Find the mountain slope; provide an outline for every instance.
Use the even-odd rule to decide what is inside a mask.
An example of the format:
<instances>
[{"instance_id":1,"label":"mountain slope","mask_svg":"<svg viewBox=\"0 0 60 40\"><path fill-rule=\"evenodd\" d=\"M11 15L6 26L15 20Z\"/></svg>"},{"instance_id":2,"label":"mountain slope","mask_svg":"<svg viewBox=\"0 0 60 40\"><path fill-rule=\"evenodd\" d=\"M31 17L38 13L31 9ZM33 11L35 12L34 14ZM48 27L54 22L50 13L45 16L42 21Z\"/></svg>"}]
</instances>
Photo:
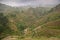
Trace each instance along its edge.
<instances>
[{"instance_id":1,"label":"mountain slope","mask_svg":"<svg viewBox=\"0 0 60 40\"><path fill-rule=\"evenodd\" d=\"M2 4L0 2L0 13L4 13L2 14L7 17L9 22L8 21L9 26L8 24L9 28L14 32L12 34L20 35L24 35L24 30L30 28L28 29L33 29L38 25L35 25L36 22L35 21L39 20L39 19L46 14L43 13L47 13L47 10L48 12L50 8L37 7L36 8L28 7L30 8L25 7L27 8L21 8L6 6L8 5ZM3 35L4 36L2 33L1 37ZM39 12L39 10L40 10L40 11ZM6 32L7 32L7 31L6 30ZM10 31L9 30L9 32L10 32Z\"/></svg>"},{"instance_id":2,"label":"mountain slope","mask_svg":"<svg viewBox=\"0 0 60 40\"><path fill-rule=\"evenodd\" d=\"M36 33L37 31L36 35L42 36L41 35L50 37L51 36L58 36L56 37L60 36L60 5L58 5L50 10L53 10L49 12L47 16L46 14L45 16L41 18L39 22L41 22L39 24L41 25L37 27L35 29Z\"/></svg>"},{"instance_id":3,"label":"mountain slope","mask_svg":"<svg viewBox=\"0 0 60 40\"><path fill-rule=\"evenodd\" d=\"M23 37L24 35L24 37L27 36L25 35L34 37L37 36L37 37L44 36L49 36L47 37L51 36L55 36L60 35L60 5L57 5L57 6L53 8L49 8L48 6L48 8L44 7L38 7L34 8L30 7L29 8L25 7L26 8L21 7L23 8L12 7L2 4L0 4L0 13L4 13L3 14L8 20L8 24L10 25L8 25L10 29L11 30L12 30L11 34L12 33L11 35L19 35ZM5 34L0 35L2 36L3 35L4 37ZM9 29L8 31L10 32ZM6 30L5 32L7 32ZM8 32L8 34L9 34L9 33Z\"/></svg>"}]
</instances>

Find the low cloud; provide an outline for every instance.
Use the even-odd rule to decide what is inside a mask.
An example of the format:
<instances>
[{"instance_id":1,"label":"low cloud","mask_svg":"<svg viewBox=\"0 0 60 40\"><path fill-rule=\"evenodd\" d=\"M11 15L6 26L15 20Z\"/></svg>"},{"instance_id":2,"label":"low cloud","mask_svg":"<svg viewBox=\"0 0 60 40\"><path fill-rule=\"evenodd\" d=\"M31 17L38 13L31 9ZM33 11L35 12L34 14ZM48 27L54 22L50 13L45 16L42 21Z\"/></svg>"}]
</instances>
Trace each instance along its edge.
<instances>
[{"instance_id":1,"label":"low cloud","mask_svg":"<svg viewBox=\"0 0 60 40\"><path fill-rule=\"evenodd\" d=\"M2 3L12 6L19 6L32 5L37 5L35 6L40 5L44 5L42 6L47 5L55 5L60 3L60 0L0 0L0 3Z\"/></svg>"}]
</instances>

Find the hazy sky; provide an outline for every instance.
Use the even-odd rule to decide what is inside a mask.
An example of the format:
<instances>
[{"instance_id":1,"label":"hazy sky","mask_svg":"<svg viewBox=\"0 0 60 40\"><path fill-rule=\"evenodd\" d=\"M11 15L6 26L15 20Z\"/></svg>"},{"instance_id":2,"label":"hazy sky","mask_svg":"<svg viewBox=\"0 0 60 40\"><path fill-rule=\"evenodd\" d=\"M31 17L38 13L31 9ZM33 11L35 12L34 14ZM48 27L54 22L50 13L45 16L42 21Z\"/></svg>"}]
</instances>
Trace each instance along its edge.
<instances>
[{"instance_id":1,"label":"hazy sky","mask_svg":"<svg viewBox=\"0 0 60 40\"><path fill-rule=\"evenodd\" d=\"M12 6L28 6L26 5L36 6L41 5L42 6L51 5L55 5L60 3L60 0L0 0L0 3L2 3Z\"/></svg>"}]
</instances>

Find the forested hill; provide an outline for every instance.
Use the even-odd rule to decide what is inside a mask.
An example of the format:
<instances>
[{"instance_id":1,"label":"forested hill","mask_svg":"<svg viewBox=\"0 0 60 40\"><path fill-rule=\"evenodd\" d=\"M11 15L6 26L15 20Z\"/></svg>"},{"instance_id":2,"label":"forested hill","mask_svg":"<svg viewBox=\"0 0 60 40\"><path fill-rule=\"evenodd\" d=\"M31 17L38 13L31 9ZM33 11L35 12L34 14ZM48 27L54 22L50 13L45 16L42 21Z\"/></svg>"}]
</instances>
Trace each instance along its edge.
<instances>
[{"instance_id":1,"label":"forested hill","mask_svg":"<svg viewBox=\"0 0 60 40\"><path fill-rule=\"evenodd\" d=\"M37 36L38 37L43 36L47 36L48 37L53 36L57 35L55 36L60 35L59 32L60 34L59 30L60 32L60 24L59 26L60 22L60 4L55 7L51 8L52 7L35 7L37 8L29 7L14 7L8 6L4 4L1 4L0 2L0 30L3 30L1 31L0 32L0 38L3 38L10 35L20 35L21 37L25 37L29 36L36 37ZM56 31L56 35L55 33ZM51 34L51 32L52 32L52 33ZM38 35L39 35L40 36L38 36Z\"/></svg>"},{"instance_id":2,"label":"forested hill","mask_svg":"<svg viewBox=\"0 0 60 40\"><path fill-rule=\"evenodd\" d=\"M50 37L53 36L59 37L60 33L60 4L50 10L48 13L48 15L43 16L39 21L38 19L40 26L37 27L33 30L37 32L36 35L37 37L37 34L41 36L41 35Z\"/></svg>"}]
</instances>

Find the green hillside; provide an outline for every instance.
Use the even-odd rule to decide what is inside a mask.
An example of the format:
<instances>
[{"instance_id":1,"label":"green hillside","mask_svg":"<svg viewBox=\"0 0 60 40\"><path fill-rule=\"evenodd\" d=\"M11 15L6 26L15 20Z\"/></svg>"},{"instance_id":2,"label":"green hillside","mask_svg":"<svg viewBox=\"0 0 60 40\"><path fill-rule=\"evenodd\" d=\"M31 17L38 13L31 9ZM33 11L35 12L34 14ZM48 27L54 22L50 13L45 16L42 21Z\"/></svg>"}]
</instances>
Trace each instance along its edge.
<instances>
[{"instance_id":1,"label":"green hillside","mask_svg":"<svg viewBox=\"0 0 60 40\"><path fill-rule=\"evenodd\" d=\"M0 2L0 39L2 39L8 36L14 36L12 35L16 36L15 35L22 39L25 38L30 37L29 38L31 37L34 38L40 38L41 36L46 37L60 37L60 4L55 7L51 8L52 7L34 7L36 8L30 7L11 7L4 4L1 4ZM2 31L1 32L1 30L2 30ZM30 39L27 39L28 40ZM33 39L33 40L34 40L35 39ZM37 40L38 40L39 39L37 39ZM43 40L43 39L42 38L42 40ZM25 40L26 40L26 39L25 39Z\"/></svg>"},{"instance_id":2,"label":"green hillside","mask_svg":"<svg viewBox=\"0 0 60 40\"><path fill-rule=\"evenodd\" d=\"M40 26L37 27L33 30L36 31L37 31L37 33L39 36L44 35L42 36L53 37L51 36L55 37L53 36L58 37L60 37L60 14L59 9L60 11L60 5L57 5L57 6L53 8L51 12L47 13L49 14L44 16L39 20L40 24L39 22Z\"/></svg>"}]
</instances>

